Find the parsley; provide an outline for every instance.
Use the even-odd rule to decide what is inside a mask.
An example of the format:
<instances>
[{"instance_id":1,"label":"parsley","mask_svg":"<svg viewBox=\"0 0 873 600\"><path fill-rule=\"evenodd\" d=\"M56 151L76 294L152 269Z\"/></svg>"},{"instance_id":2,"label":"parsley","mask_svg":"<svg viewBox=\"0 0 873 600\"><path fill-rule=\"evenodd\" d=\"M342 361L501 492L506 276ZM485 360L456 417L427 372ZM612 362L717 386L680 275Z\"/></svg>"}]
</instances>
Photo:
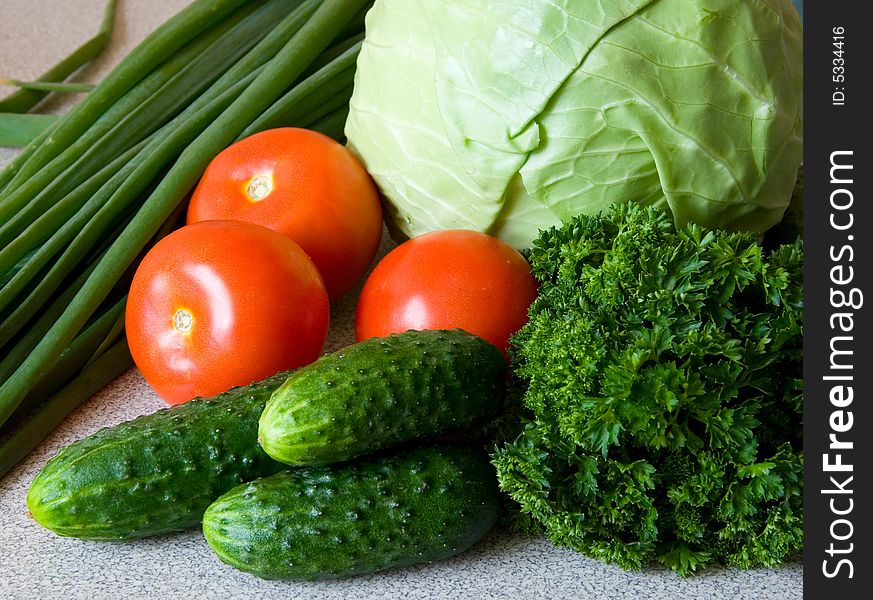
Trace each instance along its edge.
<instances>
[{"instance_id":1,"label":"parsley","mask_svg":"<svg viewBox=\"0 0 873 600\"><path fill-rule=\"evenodd\" d=\"M799 239L766 255L752 234L710 231L694 225L676 230L667 212L630 203L616 206L601 217L580 216L557 228L542 232L529 257L541 287L527 325L514 336L514 366L527 387L522 401L529 414L522 434L496 448L493 456L502 488L520 505L524 521L536 521L554 543L633 570L657 561L684 575L714 561L742 567L779 565L802 545L802 244Z\"/></svg>"}]
</instances>

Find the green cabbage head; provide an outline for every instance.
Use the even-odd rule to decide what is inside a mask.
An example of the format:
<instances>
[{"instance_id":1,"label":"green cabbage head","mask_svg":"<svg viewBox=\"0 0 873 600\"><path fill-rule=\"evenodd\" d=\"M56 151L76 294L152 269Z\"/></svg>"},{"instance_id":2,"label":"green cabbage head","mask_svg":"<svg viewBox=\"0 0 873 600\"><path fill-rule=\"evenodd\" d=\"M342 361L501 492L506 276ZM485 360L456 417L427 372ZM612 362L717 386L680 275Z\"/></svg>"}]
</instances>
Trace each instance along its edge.
<instances>
[{"instance_id":1,"label":"green cabbage head","mask_svg":"<svg viewBox=\"0 0 873 600\"><path fill-rule=\"evenodd\" d=\"M490 232L518 247L528 246L539 230L579 213L596 214L615 202L633 201L669 207L678 226L691 220L708 227L764 231L779 221L790 198L802 152L802 32L798 13L789 0L377 0L367 17L367 34L359 59L346 136L383 192L393 233L409 237L437 229L460 228Z\"/></svg>"}]
</instances>

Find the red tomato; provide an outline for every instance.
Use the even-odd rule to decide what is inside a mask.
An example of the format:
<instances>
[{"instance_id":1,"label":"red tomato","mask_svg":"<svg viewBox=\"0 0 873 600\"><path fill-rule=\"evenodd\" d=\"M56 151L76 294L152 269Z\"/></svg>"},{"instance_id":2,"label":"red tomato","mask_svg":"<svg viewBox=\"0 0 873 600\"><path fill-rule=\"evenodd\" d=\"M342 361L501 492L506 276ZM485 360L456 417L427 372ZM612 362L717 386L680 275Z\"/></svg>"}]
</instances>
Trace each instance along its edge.
<instances>
[{"instance_id":1,"label":"red tomato","mask_svg":"<svg viewBox=\"0 0 873 600\"><path fill-rule=\"evenodd\" d=\"M233 386L249 384L283 370L306 364L319 357L325 344L329 319L329 303L321 278L311 260L295 242L267 228L239 221L210 221L183 227L159 241L147 254L133 277L126 310L126 330L132 357L148 383L168 403L177 404L198 396L212 396Z\"/></svg>"},{"instance_id":2,"label":"red tomato","mask_svg":"<svg viewBox=\"0 0 873 600\"><path fill-rule=\"evenodd\" d=\"M192 196L187 215L187 223L216 219L242 220L269 227L295 240L309 255L319 270L332 301L343 295L362 277L374 258L382 233L382 219L379 198L375 185L359 161L343 146L325 135L301 128L278 128L257 133L234 144L218 154L208 167Z\"/></svg>"},{"instance_id":3,"label":"red tomato","mask_svg":"<svg viewBox=\"0 0 873 600\"><path fill-rule=\"evenodd\" d=\"M460 328L486 339L506 353L509 337L527 322L527 308L537 295L537 285L528 263L520 253L502 241L483 233L461 230L446 230L429 233L412 239L395 248L377 265L364 285L357 305L356 334L358 341L408 330Z\"/></svg>"}]
</instances>

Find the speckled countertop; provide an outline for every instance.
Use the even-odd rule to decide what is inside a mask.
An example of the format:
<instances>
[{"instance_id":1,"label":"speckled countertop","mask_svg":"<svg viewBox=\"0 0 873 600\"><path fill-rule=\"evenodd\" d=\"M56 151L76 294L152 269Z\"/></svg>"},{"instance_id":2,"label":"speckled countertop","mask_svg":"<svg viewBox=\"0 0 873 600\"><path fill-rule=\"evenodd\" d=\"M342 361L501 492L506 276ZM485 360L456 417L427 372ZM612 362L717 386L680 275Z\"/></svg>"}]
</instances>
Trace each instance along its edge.
<instances>
[{"instance_id":1,"label":"speckled countertop","mask_svg":"<svg viewBox=\"0 0 873 600\"><path fill-rule=\"evenodd\" d=\"M213 556L198 530L128 543L99 543L59 538L27 519L24 499L27 487L40 467L63 446L99 429L155 410L163 406L135 369L129 370L76 411L47 439L0 482L0 600L18 599L217 598L225 599L312 598L422 598L593 599L616 598L653 599L716 598L785 599L802 597L802 568L796 563L777 570L763 569L745 571L717 568L685 580L662 568L632 574L552 546L543 539L522 537L497 530L470 551L445 562L341 581L322 583L296 583L259 580L222 564ZM0 75L32 79L91 36L97 30L105 0L0 0ZM111 47L97 62L79 74L79 81L95 81L156 26L186 4L188 0L119 0L119 11ZM355 292L333 307L330 347L335 348L350 342ZM0 149L0 166L15 154L9 149ZM62 103L49 103L46 110L63 111L67 107ZM11 90L0 86L0 96Z\"/></svg>"}]
</instances>

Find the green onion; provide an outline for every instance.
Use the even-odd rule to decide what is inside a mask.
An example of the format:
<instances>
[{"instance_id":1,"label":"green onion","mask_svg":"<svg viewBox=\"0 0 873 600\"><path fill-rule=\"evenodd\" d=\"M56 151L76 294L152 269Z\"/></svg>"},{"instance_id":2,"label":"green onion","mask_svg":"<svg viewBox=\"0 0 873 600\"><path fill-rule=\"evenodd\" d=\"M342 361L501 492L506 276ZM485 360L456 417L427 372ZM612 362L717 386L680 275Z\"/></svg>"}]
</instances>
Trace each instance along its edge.
<instances>
[{"instance_id":1,"label":"green onion","mask_svg":"<svg viewBox=\"0 0 873 600\"><path fill-rule=\"evenodd\" d=\"M14 414L20 416L31 411L34 406L72 380L82 367L92 359L97 351L111 334L111 342L117 341L120 332L118 328L119 320L123 323L127 296L124 296L91 321L63 352L36 385L32 387Z\"/></svg>"},{"instance_id":2,"label":"green onion","mask_svg":"<svg viewBox=\"0 0 873 600\"><path fill-rule=\"evenodd\" d=\"M172 56L183 46L243 4L246 0L195 0L192 4L159 27L119 63L92 93L88 94L82 102L74 107L48 138L36 149L19 169L10 183L20 183L27 180L37 169L45 164L59 152L73 143L120 98L153 69ZM0 209L5 208L1 197L9 188L0 195ZM0 212L0 221L4 217Z\"/></svg>"},{"instance_id":3,"label":"green onion","mask_svg":"<svg viewBox=\"0 0 873 600\"><path fill-rule=\"evenodd\" d=\"M248 6L187 47L169 62L159 67L154 74L139 84L98 121L102 124L92 127L57 157L14 191L7 195L5 208L8 213L17 209L19 218L28 221L31 214L39 214L78 185L88 174L104 166L131 146L132 142L149 134L171 118L215 78L262 37L264 29L282 15L289 2L285 0L271 0L253 11ZM0 211L0 221L11 218ZM0 247L5 241L0 233ZM5 267L0 262L0 272Z\"/></svg>"},{"instance_id":4,"label":"green onion","mask_svg":"<svg viewBox=\"0 0 873 600\"><path fill-rule=\"evenodd\" d=\"M31 451L73 411L103 387L133 365L126 339L122 338L85 368L72 382L49 398L31 417L4 441L0 442L0 478L4 475Z\"/></svg>"},{"instance_id":5,"label":"green onion","mask_svg":"<svg viewBox=\"0 0 873 600\"><path fill-rule=\"evenodd\" d=\"M255 41L257 32L277 17L285 0L273 0L261 8L273 10L258 10L251 14L251 7L244 7L191 43L131 89L87 130L55 157L37 171L27 168L36 164L32 161L25 164L11 183L17 187L13 192L8 192L0 205L0 221L29 202L34 210L38 210L79 183L85 174L101 167L130 146L131 141L149 134L162 125L192 99ZM105 88L102 84L94 93L102 93Z\"/></svg>"},{"instance_id":6,"label":"green onion","mask_svg":"<svg viewBox=\"0 0 873 600\"><path fill-rule=\"evenodd\" d=\"M87 268L56 296L53 300L39 315L35 320L28 322L28 328L8 346L0 362L0 380L6 380L21 364L38 344L66 308L69 303L81 287L95 265L91 265L91 268Z\"/></svg>"},{"instance_id":7,"label":"green onion","mask_svg":"<svg viewBox=\"0 0 873 600\"><path fill-rule=\"evenodd\" d=\"M47 240L51 241L55 239L51 232L56 231L66 223L72 234L80 224L68 222L73 214L80 213L93 205L98 205L100 197L95 195L107 181L120 181L123 177L129 162L145 144L141 142L119 156L105 167L95 173L64 198L46 211L23 210L0 226L0 272L4 272L28 253L32 251ZM6 288L0 291L0 311L5 306L2 299ZM63 238L57 243L64 246L70 238Z\"/></svg>"},{"instance_id":8,"label":"green onion","mask_svg":"<svg viewBox=\"0 0 873 600\"><path fill-rule=\"evenodd\" d=\"M110 38L117 4L116 0L109 0L105 8L102 22L98 33L68 56L52 67L38 78L37 82L24 86L13 80L12 84L24 88L0 100L0 112L15 113L26 113L45 97L46 93L58 89L39 89L38 84L49 84L62 81L85 64L92 60L101 53L106 46Z\"/></svg>"},{"instance_id":9,"label":"green onion","mask_svg":"<svg viewBox=\"0 0 873 600\"><path fill-rule=\"evenodd\" d=\"M345 143L344 127L349 113L349 107L345 106L306 127L333 138L341 143Z\"/></svg>"},{"instance_id":10,"label":"green onion","mask_svg":"<svg viewBox=\"0 0 873 600\"><path fill-rule=\"evenodd\" d=\"M57 115L0 113L0 147L22 148L34 141L58 120Z\"/></svg>"},{"instance_id":11,"label":"green onion","mask_svg":"<svg viewBox=\"0 0 873 600\"><path fill-rule=\"evenodd\" d=\"M36 81L29 82L12 79L4 79L0 78L0 85L4 85L16 87L26 90L65 93L87 93L94 89L95 85L87 83Z\"/></svg>"},{"instance_id":12,"label":"green onion","mask_svg":"<svg viewBox=\"0 0 873 600\"><path fill-rule=\"evenodd\" d=\"M0 380L4 380L16 370L46 334L81 288L107 250L108 243L96 249L86 267L48 306L29 326L22 336L16 340L15 344L0 361ZM177 226L184 211L184 205L180 205L164 223L151 242L155 242L165 236ZM132 271L118 283L115 291L126 295L127 289L126 281L133 275ZM83 366L94 357L77 353L79 366ZM123 315L121 315L113 326L114 331L123 327ZM127 225L129 219L118 227L118 232L111 232L114 238ZM49 374L42 377L52 382L55 378ZM103 349L99 349L94 353L98 353ZM69 354L69 347L65 352ZM102 318L98 314L97 319Z\"/></svg>"},{"instance_id":13,"label":"green onion","mask_svg":"<svg viewBox=\"0 0 873 600\"><path fill-rule=\"evenodd\" d=\"M99 216L98 223L110 225L115 217L121 214L125 206L107 208L104 199L114 191L136 167L133 161L120 166L98 190L92 190L90 185L79 189L81 197L90 192L88 199L72 219L66 220L48 241L34 252L27 261L0 291L0 311L15 305L14 301L30 282L37 282L24 299L19 299L13 313L9 316L4 315L4 320L0 327L0 345L5 344L11 336L14 328L19 328L59 286L65 276L102 237L94 234L97 227L93 224ZM22 251L13 243L0 252L1 261L5 252ZM49 262L59 251L63 251L53 264ZM26 238L22 234L15 242ZM128 156L122 156L120 162Z\"/></svg>"},{"instance_id":14,"label":"green onion","mask_svg":"<svg viewBox=\"0 0 873 600\"><path fill-rule=\"evenodd\" d=\"M260 131L279 126L283 123L297 122L323 106L327 99L328 103L333 97L349 89L353 84L355 63L361 47L361 41L356 41L323 67L312 74L279 99L267 110L241 132L237 139L241 139ZM332 111L334 107L328 109L326 114ZM344 103L348 102L347 97Z\"/></svg>"},{"instance_id":15,"label":"green onion","mask_svg":"<svg viewBox=\"0 0 873 600\"><path fill-rule=\"evenodd\" d=\"M51 131L55 128L62 119L58 117L52 124L40 133L9 162L4 168L0 169L0 198L4 190L8 188L11 180L23 164L27 162L29 159L49 136ZM13 113L3 113L7 115Z\"/></svg>"}]
</instances>

